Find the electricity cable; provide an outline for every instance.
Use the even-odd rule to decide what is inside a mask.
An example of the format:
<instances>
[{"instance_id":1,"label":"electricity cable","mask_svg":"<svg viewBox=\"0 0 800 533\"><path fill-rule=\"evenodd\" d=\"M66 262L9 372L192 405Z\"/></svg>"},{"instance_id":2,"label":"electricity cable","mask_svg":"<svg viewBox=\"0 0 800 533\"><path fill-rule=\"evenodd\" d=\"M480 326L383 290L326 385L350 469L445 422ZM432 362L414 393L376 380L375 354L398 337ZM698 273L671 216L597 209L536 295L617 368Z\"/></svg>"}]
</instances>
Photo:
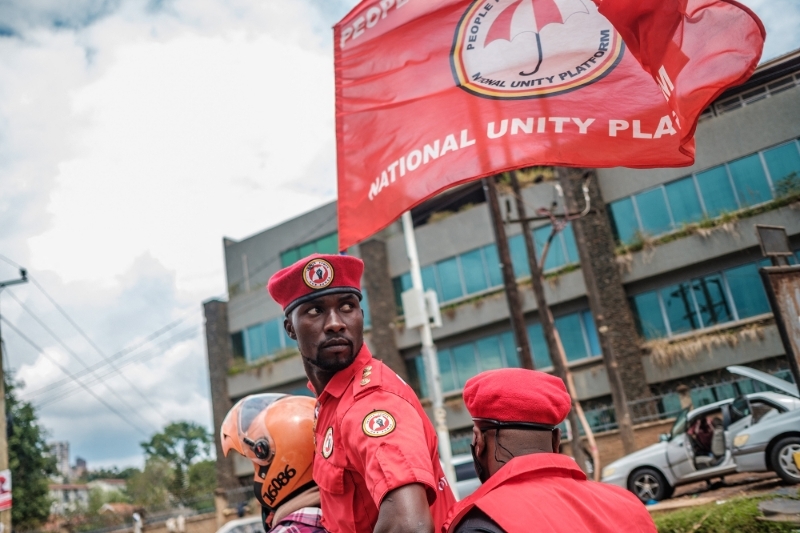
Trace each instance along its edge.
<instances>
[{"instance_id":1,"label":"electricity cable","mask_svg":"<svg viewBox=\"0 0 800 533\"><path fill-rule=\"evenodd\" d=\"M74 377L73 374L34 342L3 316L0 316L0 320L18 335L22 339L33 348L59 368L63 372L74 380L85 390L102 404L110 411L116 415L127 424L147 437L151 436L140 427L133 422L104 400L88 387Z\"/></svg>"},{"instance_id":2,"label":"electricity cable","mask_svg":"<svg viewBox=\"0 0 800 533\"><path fill-rule=\"evenodd\" d=\"M41 327L70 355L80 363L86 370L91 372L88 365L81 356L69 348L65 342L50 328L27 306L20 301L12 292L8 295ZM139 412L139 411L126 400L106 382L100 381L111 394L146 424L150 426L156 433L158 429L146 420ZM166 421L166 419L161 413L157 411L159 415Z\"/></svg>"}]
</instances>

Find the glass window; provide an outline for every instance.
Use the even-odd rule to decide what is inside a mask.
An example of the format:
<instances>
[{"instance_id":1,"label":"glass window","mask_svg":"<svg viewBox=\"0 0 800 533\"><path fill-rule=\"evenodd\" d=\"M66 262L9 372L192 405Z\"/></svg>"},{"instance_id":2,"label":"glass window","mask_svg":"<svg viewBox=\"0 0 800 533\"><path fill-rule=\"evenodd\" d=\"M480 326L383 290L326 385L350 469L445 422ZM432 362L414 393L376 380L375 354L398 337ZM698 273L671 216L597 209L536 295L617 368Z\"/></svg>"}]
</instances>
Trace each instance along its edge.
<instances>
[{"instance_id":1,"label":"glass window","mask_svg":"<svg viewBox=\"0 0 800 533\"><path fill-rule=\"evenodd\" d=\"M442 391L445 392L455 390L458 388L455 369L453 365L450 350L437 351L437 358L439 363L441 380Z\"/></svg>"},{"instance_id":2,"label":"glass window","mask_svg":"<svg viewBox=\"0 0 800 533\"><path fill-rule=\"evenodd\" d=\"M589 345L590 355L602 355L602 352L597 334L597 330L590 310L585 310L581 312L581 316Z\"/></svg>"},{"instance_id":3,"label":"glass window","mask_svg":"<svg viewBox=\"0 0 800 533\"><path fill-rule=\"evenodd\" d=\"M665 326L661 309L659 302L658 295L654 290L650 292L641 294L631 297L631 302L637 327L641 335L646 339L653 339L667 336L667 331Z\"/></svg>"},{"instance_id":4,"label":"glass window","mask_svg":"<svg viewBox=\"0 0 800 533\"><path fill-rule=\"evenodd\" d=\"M481 248L473 251L460 255L461 266L466 288L466 293L470 294L484 290L488 287L486 274Z\"/></svg>"},{"instance_id":5,"label":"glass window","mask_svg":"<svg viewBox=\"0 0 800 533\"><path fill-rule=\"evenodd\" d=\"M791 142L765 151L764 156L773 184L777 189L780 181L793 178L800 179L800 157L796 142Z\"/></svg>"},{"instance_id":6,"label":"glass window","mask_svg":"<svg viewBox=\"0 0 800 533\"><path fill-rule=\"evenodd\" d=\"M416 378L417 387L416 389L421 398L428 397L427 378L426 379L427 374L425 368L424 361L421 355L413 358L413 365L407 364L411 380L413 387L414 379ZM444 381L442 381L442 386L444 391Z\"/></svg>"},{"instance_id":7,"label":"glass window","mask_svg":"<svg viewBox=\"0 0 800 533\"><path fill-rule=\"evenodd\" d=\"M505 357L505 365L508 367L515 367L517 368L521 367L519 360L518 354L514 340L513 334L511 331L504 333L500 336Z\"/></svg>"},{"instance_id":8,"label":"glass window","mask_svg":"<svg viewBox=\"0 0 800 533\"><path fill-rule=\"evenodd\" d=\"M695 389L691 390L690 394L694 408L702 407L703 406L708 405L717 401L713 393L712 389L708 388L704 388L700 389Z\"/></svg>"},{"instance_id":9,"label":"glass window","mask_svg":"<svg viewBox=\"0 0 800 533\"><path fill-rule=\"evenodd\" d=\"M674 219L675 224L679 226L680 224L685 223L697 222L703 218L703 213L693 178L688 177L669 184L665 185L665 190L667 197Z\"/></svg>"},{"instance_id":10,"label":"glass window","mask_svg":"<svg viewBox=\"0 0 800 533\"><path fill-rule=\"evenodd\" d=\"M555 324L563 345L567 360L572 361L582 359L587 357L585 341L579 313L574 313L569 315L563 316L555 319Z\"/></svg>"},{"instance_id":11,"label":"glass window","mask_svg":"<svg viewBox=\"0 0 800 533\"><path fill-rule=\"evenodd\" d=\"M245 334L245 352L246 360L250 362L268 353L266 342L266 337L262 323L254 326L247 328Z\"/></svg>"},{"instance_id":12,"label":"glass window","mask_svg":"<svg viewBox=\"0 0 800 533\"><path fill-rule=\"evenodd\" d=\"M263 324L266 340L266 354L272 354L281 350L282 348L282 335L278 320L273 320Z\"/></svg>"},{"instance_id":13,"label":"glass window","mask_svg":"<svg viewBox=\"0 0 800 533\"><path fill-rule=\"evenodd\" d=\"M458 298L463 296L463 292L457 260L454 256L453 258L438 262L436 265L438 272L440 285L442 290L442 301L446 301Z\"/></svg>"},{"instance_id":14,"label":"glass window","mask_svg":"<svg viewBox=\"0 0 800 533\"><path fill-rule=\"evenodd\" d=\"M339 252L338 247L338 233L335 232L331 234L320 238L317 242L317 252L324 254L335 254Z\"/></svg>"},{"instance_id":15,"label":"glass window","mask_svg":"<svg viewBox=\"0 0 800 533\"><path fill-rule=\"evenodd\" d=\"M480 340L475 343L479 358L481 371L501 368L504 366L500 349L499 336L492 336Z\"/></svg>"},{"instance_id":16,"label":"glass window","mask_svg":"<svg viewBox=\"0 0 800 533\"><path fill-rule=\"evenodd\" d=\"M364 317L364 327L368 329L371 325L371 321L368 296L366 290L362 286L362 299L360 303L360 306L363 311Z\"/></svg>"},{"instance_id":17,"label":"glass window","mask_svg":"<svg viewBox=\"0 0 800 533\"><path fill-rule=\"evenodd\" d=\"M737 396L736 391L732 383L724 383L714 387L715 393L718 401L733 398Z\"/></svg>"},{"instance_id":18,"label":"glass window","mask_svg":"<svg viewBox=\"0 0 800 533\"><path fill-rule=\"evenodd\" d=\"M534 367L537 369L552 367L552 362L549 353L541 324L538 323L527 326L529 339L533 353L534 363Z\"/></svg>"},{"instance_id":19,"label":"glass window","mask_svg":"<svg viewBox=\"0 0 800 533\"><path fill-rule=\"evenodd\" d=\"M462 389L467 380L478 373L478 367L474 347L472 343L457 346L451 349L458 379L458 387Z\"/></svg>"},{"instance_id":20,"label":"glass window","mask_svg":"<svg viewBox=\"0 0 800 533\"><path fill-rule=\"evenodd\" d=\"M729 163L729 169L740 201L743 206L758 204L772 199L772 194L758 153Z\"/></svg>"},{"instance_id":21,"label":"glass window","mask_svg":"<svg viewBox=\"0 0 800 533\"><path fill-rule=\"evenodd\" d=\"M721 165L696 175L697 180L706 209L708 216L712 218L716 217L722 213L737 210L738 206L725 166Z\"/></svg>"},{"instance_id":22,"label":"glass window","mask_svg":"<svg viewBox=\"0 0 800 533\"><path fill-rule=\"evenodd\" d=\"M395 298L396 307L398 315L402 315L404 314L402 306L402 293L411 287L411 280L410 273L405 273L392 279Z\"/></svg>"},{"instance_id":23,"label":"glass window","mask_svg":"<svg viewBox=\"0 0 800 533\"><path fill-rule=\"evenodd\" d=\"M303 245L299 247L299 256L302 258L312 254L316 251L316 242L311 242Z\"/></svg>"},{"instance_id":24,"label":"glass window","mask_svg":"<svg viewBox=\"0 0 800 533\"><path fill-rule=\"evenodd\" d=\"M570 222L564 229L562 233L565 243L566 260L570 264L577 263L580 261L573 230Z\"/></svg>"},{"instance_id":25,"label":"glass window","mask_svg":"<svg viewBox=\"0 0 800 533\"><path fill-rule=\"evenodd\" d=\"M681 411L682 409L679 395L674 393L670 393L663 396L661 400L661 412L668 416L673 416Z\"/></svg>"},{"instance_id":26,"label":"glass window","mask_svg":"<svg viewBox=\"0 0 800 533\"><path fill-rule=\"evenodd\" d=\"M523 236L519 234L508 239L514 274L516 278L520 278L530 276L530 272L527 252Z\"/></svg>"},{"instance_id":27,"label":"glass window","mask_svg":"<svg viewBox=\"0 0 800 533\"><path fill-rule=\"evenodd\" d=\"M671 230L671 222L665 199L664 194L661 188L657 188L652 190L635 195L636 205L637 205L643 231L649 235L657 235Z\"/></svg>"},{"instance_id":28,"label":"glass window","mask_svg":"<svg viewBox=\"0 0 800 533\"><path fill-rule=\"evenodd\" d=\"M563 242L560 234L556 234L551 242L544 265L544 271L555 269L567 263ZM536 249L537 258L541 263L541 257L544 252L544 248L551 233L552 229L552 225L548 224L532 230Z\"/></svg>"},{"instance_id":29,"label":"glass window","mask_svg":"<svg viewBox=\"0 0 800 533\"><path fill-rule=\"evenodd\" d=\"M662 289L660 292L669 322L669 326L672 334L676 334L700 328L694 306L690 287L688 283L681 283Z\"/></svg>"},{"instance_id":30,"label":"glass window","mask_svg":"<svg viewBox=\"0 0 800 533\"><path fill-rule=\"evenodd\" d=\"M434 264L421 268L421 275L423 283L423 291L434 290L437 294L439 301L444 301L442 294L438 287L436 280L436 273ZM409 288L412 286L409 282Z\"/></svg>"},{"instance_id":31,"label":"glass window","mask_svg":"<svg viewBox=\"0 0 800 533\"><path fill-rule=\"evenodd\" d=\"M495 244L490 244L483 248L485 255L489 276L490 286L495 287L503 284L502 274L500 266L500 262L496 246Z\"/></svg>"},{"instance_id":32,"label":"glass window","mask_svg":"<svg viewBox=\"0 0 800 533\"><path fill-rule=\"evenodd\" d=\"M724 281L720 273L697 279L691 281L702 322L703 328L733 320L733 315L725 293Z\"/></svg>"},{"instance_id":33,"label":"glass window","mask_svg":"<svg viewBox=\"0 0 800 533\"><path fill-rule=\"evenodd\" d=\"M281 261L282 267L286 267L291 265L300 259L299 250L296 248L281 253Z\"/></svg>"},{"instance_id":34,"label":"glass window","mask_svg":"<svg viewBox=\"0 0 800 533\"><path fill-rule=\"evenodd\" d=\"M631 198L627 197L609 204L609 209L611 213L611 220L614 232L618 241L624 244L630 243L634 238L639 229L638 223Z\"/></svg>"},{"instance_id":35,"label":"glass window","mask_svg":"<svg viewBox=\"0 0 800 533\"><path fill-rule=\"evenodd\" d=\"M766 293L758 271L758 266L755 262L730 269L724 272L739 318L745 318L769 312L770 308Z\"/></svg>"}]
</instances>

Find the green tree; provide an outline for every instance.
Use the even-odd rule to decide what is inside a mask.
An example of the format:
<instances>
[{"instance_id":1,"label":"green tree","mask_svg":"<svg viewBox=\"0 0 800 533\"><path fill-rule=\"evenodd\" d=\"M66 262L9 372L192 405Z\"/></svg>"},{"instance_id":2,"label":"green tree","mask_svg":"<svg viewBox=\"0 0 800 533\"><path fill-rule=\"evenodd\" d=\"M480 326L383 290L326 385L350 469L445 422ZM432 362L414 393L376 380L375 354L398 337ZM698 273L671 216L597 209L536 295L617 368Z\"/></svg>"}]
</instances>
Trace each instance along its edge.
<instances>
[{"instance_id":1,"label":"green tree","mask_svg":"<svg viewBox=\"0 0 800 533\"><path fill-rule=\"evenodd\" d=\"M49 476L56 473L56 458L50 455L46 440L46 430L39 425L34 407L30 403L17 399L15 392L15 385L7 378L5 385L5 405L9 423L7 427L8 439L9 467L12 475L12 524L16 530L32 530L47 520L50 511L49 486Z\"/></svg>"},{"instance_id":2,"label":"green tree","mask_svg":"<svg viewBox=\"0 0 800 533\"><path fill-rule=\"evenodd\" d=\"M173 479L169 486L169 491L178 501L185 503L190 497L190 468L198 461L208 457L212 438L204 426L191 422L184 421L168 424L162 432L155 434L150 441L141 443L147 459L156 458L164 460L172 467Z\"/></svg>"},{"instance_id":3,"label":"green tree","mask_svg":"<svg viewBox=\"0 0 800 533\"><path fill-rule=\"evenodd\" d=\"M127 481L125 492L135 506L145 507L151 511L167 508L170 503L170 496L168 488L173 482L173 472L171 466L166 460L158 458L151 458L146 461L144 470L135 472Z\"/></svg>"}]
</instances>

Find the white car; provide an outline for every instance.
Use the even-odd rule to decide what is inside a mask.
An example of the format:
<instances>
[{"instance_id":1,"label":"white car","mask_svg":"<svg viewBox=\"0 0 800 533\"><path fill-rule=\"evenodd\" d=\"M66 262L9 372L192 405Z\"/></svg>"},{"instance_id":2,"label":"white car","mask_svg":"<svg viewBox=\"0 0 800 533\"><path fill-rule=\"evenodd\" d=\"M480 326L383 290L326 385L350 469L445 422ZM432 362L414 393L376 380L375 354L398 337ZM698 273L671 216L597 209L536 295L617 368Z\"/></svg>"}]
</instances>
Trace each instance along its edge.
<instances>
[{"instance_id":1,"label":"white car","mask_svg":"<svg viewBox=\"0 0 800 533\"><path fill-rule=\"evenodd\" d=\"M470 495L481 486L481 482L477 475L471 454L459 454L452 457L456 478L456 488L458 493L459 499L463 499Z\"/></svg>"},{"instance_id":2,"label":"white car","mask_svg":"<svg viewBox=\"0 0 800 533\"><path fill-rule=\"evenodd\" d=\"M217 530L217 533L264 533L264 528L260 514L259 516L250 516L239 519L233 520L224 524L221 528Z\"/></svg>"},{"instance_id":3,"label":"white car","mask_svg":"<svg viewBox=\"0 0 800 533\"><path fill-rule=\"evenodd\" d=\"M763 421L767 421L784 413L800 408L800 399L795 385L748 367L727 367L730 371L779 389L786 393L762 392L753 393L733 399L724 400L689 411L682 411L677 417L669 434L661 435L661 441L609 464L602 472L602 481L628 489L644 502L657 501L670 497L676 486L714 478L719 478L741 471L757 471L752 462L740 465L732 452L737 434ZM768 470L766 463L761 463L764 471Z\"/></svg>"}]
</instances>

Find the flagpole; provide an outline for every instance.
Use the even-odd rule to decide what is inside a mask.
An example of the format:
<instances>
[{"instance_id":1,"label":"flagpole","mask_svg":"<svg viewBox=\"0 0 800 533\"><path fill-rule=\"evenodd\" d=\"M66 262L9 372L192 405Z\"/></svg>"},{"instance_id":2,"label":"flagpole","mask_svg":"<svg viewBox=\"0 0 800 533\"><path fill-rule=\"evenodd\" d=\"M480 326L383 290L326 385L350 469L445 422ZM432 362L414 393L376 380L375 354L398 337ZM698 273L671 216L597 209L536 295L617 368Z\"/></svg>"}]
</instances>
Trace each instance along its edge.
<instances>
[{"instance_id":1,"label":"flagpole","mask_svg":"<svg viewBox=\"0 0 800 533\"><path fill-rule=\"evenodd\" d=\"M449 432L446 421L446 413L444 406L439 365L429 320L425 319L419 329L422 347L422 355L426 371L428 389L433 410L434 424L438 437L439 456L442 462L447 480L457 499L459 495L457 490L455 472L452 462L452 452ZM411 211L406 211L402 216L402 221L407 253L410 264L410 272L412 284L412 288L422 294L424 291Z\"/></svg>"}]
</instances>

